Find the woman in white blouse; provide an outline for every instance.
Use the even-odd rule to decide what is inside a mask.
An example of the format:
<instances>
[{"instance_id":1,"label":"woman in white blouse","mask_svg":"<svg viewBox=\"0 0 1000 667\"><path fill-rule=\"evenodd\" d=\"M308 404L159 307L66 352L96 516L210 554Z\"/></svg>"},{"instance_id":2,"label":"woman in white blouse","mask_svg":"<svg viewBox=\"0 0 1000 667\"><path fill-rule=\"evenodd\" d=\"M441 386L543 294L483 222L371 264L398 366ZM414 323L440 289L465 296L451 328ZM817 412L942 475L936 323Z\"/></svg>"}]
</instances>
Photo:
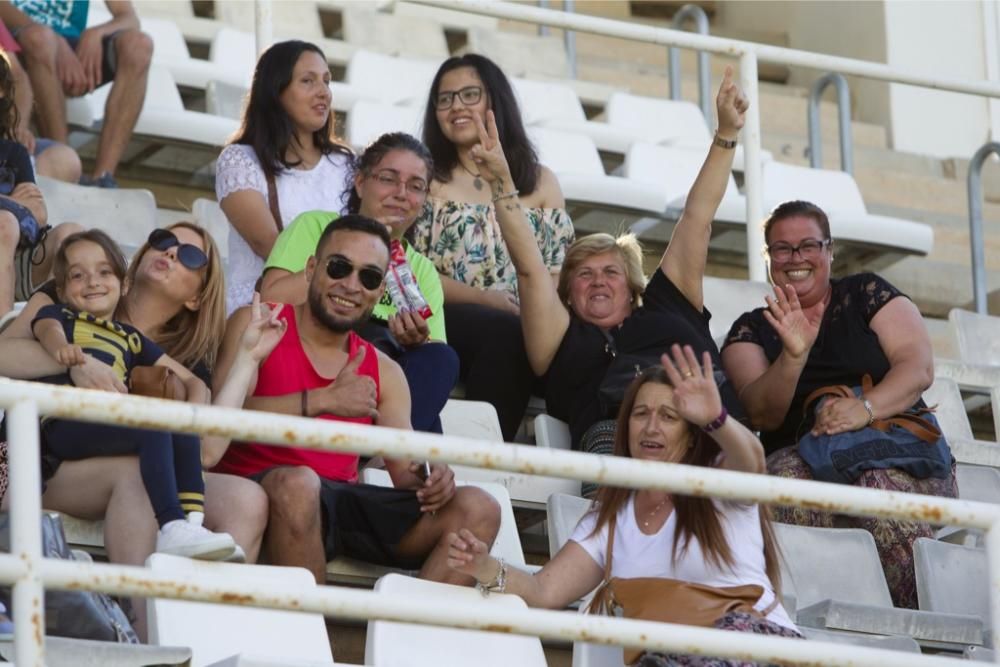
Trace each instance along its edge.
<instances>
[{"instance_id":1,"label":"woman in white blouse","mask_svg":"<svg viewBox=\"0 0 1000 667\"><path fill-rule=\"evenodd\" d=\"M562 608L596 588L603 581L609 532L613 534L611 577L629 578L646 577L670 578L720 588L757 584L764 591L753 607L759 613L729 612L714 622L719 629L797 637L801 636L776 597L780 595L778 553L767 512L755 505L676 495L661 490L602 487L592 510L581 519L570 540L536 575L527 574L489 556L489 547L466 529L450 536L449 566L476 578L481 588L520 595L531 607ZM646 369L628 388L618 417L614 454L642 460L689 464L764 474L764 449L757 437L735 419L728 418L714 380L711 359L707 351L699 363L691 347L672 346L673 360L663 354L661 367ZM643 667L747 664L700 656L644 653L637 663Z\"/></svg>"},{"instance_id":2,"label":"woman in white blouse","mask_svg":"<svg viewBox=\"0 0 1000 667\"><path fill-rule=\"evenodd\" d=\"M240 130L222 152L216 164L216 195L222 209L237 234L229 234L229 274L227 278L227 314L251 301L255 285L261 274L263 266L280 231L300 213L312 210L341 210L347 168L353 153L335 137L329 67L322 51L311 43L295 40L273 44L258 60Z\"/></svg>"}]
</instances>

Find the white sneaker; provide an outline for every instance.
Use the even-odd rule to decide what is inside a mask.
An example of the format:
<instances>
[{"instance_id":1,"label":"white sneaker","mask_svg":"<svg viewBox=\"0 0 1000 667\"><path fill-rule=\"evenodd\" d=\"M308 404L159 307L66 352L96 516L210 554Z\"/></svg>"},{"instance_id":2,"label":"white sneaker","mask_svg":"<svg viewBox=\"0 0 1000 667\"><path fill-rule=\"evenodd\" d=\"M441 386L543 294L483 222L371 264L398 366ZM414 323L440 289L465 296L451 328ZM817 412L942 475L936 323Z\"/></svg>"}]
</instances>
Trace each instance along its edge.
<instances>
[{"instance_id":1,"label":"white sneaker","mask_svg":"<svg viewBox=\"0 0 1000 667\"><path fill-rule=\"evenodd\" d=\"M228 533L216 533L187 520L175 520L166 524L160 529L157 539L157 552L204 560L221 560L231 556L236 547L234 540Z\"/></svg>"}]
</instances>

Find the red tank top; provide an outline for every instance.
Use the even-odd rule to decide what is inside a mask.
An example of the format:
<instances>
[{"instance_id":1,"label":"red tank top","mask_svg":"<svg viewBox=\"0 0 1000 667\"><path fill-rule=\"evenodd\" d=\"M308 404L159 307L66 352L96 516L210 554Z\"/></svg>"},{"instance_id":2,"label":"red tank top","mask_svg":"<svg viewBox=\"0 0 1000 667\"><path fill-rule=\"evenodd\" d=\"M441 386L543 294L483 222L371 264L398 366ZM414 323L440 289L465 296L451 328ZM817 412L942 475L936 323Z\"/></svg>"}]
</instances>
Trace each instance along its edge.
<instances>
[{"instance_id":1,"label":"red tank top","mask_svg":"<svg viewBox=\"0 0 1000 667\"><path fill-rule=\"evenodd\" d=\"M258 443L233 442L214 470L218 472L249 476L277 466L308 466L317 472L321 477L337 481L357 482L358 456L354 454L276 446ZM254 396L277 396L330 385L332 380L317 373L302 347L297 328L294 306L285 304L279 316L288 322L288 329L280 342L260 367ZM349 332L349 358L353 358L360 346L366 346L365 357L358 370L358 374L372 377L376 386L376 396L380 393L377 351L372 345L353 332ZM316 418L372 425L373 421L369 416L352 418L323 414Z\"/></svg>"}]
</instances>

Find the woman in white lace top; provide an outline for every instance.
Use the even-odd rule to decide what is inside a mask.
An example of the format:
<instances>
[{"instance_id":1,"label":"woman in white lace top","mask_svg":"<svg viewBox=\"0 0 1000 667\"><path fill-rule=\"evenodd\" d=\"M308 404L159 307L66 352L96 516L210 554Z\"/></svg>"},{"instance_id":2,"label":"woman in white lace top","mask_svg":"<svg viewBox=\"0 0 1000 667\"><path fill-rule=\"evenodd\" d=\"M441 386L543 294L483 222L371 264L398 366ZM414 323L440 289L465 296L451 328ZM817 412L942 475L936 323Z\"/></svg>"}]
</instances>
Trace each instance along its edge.
<instances>
[{"instance_id":1,"label":"woman in white lace top","mask_svg":"<svg viewBox=\"0 0 1000 667\"><path fill-rule=\"evenodd\" d=\"M352 152L336 139L329 86L330 74L325 56L317 46L303 41L292 40L273 44L258 60L240 130L221 154L216 164L216 195L223 211L236 233L229 235L229 274L227 278L227 313L251 302L254 286L261 274L264 262L283 226L301 213L310 210L341 210L345 179Z\"/></svg>"}]
</instances>

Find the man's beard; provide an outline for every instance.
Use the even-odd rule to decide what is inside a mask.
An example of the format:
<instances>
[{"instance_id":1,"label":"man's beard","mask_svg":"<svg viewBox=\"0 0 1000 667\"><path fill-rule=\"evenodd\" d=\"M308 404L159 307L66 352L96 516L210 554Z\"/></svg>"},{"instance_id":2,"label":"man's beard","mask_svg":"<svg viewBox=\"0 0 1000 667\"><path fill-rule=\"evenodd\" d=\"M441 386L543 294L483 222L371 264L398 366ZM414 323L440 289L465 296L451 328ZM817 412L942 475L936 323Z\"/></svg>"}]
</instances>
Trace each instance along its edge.
<instances>
[{"instance_id":1,"label":"man's beard","mask_svg":"<svg viewBox=\"0 0 1000 667\"><path fill-rule=\"evenodd\" d=\"M308 303L309 309L314 318L327 328L336 333L346 333L352 330L356 331L368 321L374 307L369 308L355 319L351 320L344 318L339 318L329 313L325 307L325 296L321 291L310 285L308 292Z\"/></svg>"}]
</instances>

